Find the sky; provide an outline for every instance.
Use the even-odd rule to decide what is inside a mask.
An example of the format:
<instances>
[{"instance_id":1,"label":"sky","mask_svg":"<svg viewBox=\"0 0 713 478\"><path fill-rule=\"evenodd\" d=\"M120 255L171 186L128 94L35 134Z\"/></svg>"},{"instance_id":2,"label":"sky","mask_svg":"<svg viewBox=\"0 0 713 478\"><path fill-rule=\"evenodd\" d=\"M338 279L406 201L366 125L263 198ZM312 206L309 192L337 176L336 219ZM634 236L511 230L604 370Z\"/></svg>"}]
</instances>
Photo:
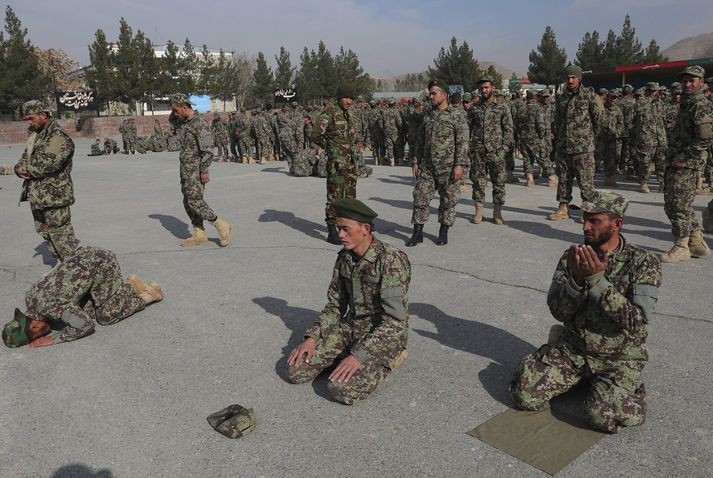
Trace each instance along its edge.
<instances>
[{"instance_id":1,"label":"sky","mask_svg":"<svg viewBox=\"0 0 713 478\"><path fill-rule=\"evenodd\" d=\"M82 65L88 64L88 45L93 42L96 29L102 29L110 42L118 37L119 17L124 17L135 31L140 29L158 45L170 40L180 44L188 37L195 46L206 44L209 48L256 54L261 50L273 67L275 55L283 45L290 51L293 65L297 66L302 48L315 49L321 39L334 54L342 46L355 52L366 72L377 77L386 77L425 70L433 61L441 47L447 47L454 35L459 42L467 41L478 60L496 62L519 73L526 73L529 62L527 54L538 45L546 26L552 26L558 42L572 60L585 32L597 30L604 39L610 28L619 34L626 13L630 14L638 37L645 46L654 37L662 49L685 37L713 31L713 0L542 0L538 1L510 0L501 3L472 0L301 0L297 1L263 0L203 0L113 0L6 0L28 30L29 39L40 48L61 48Z\"/></svg>"}]
</instances>

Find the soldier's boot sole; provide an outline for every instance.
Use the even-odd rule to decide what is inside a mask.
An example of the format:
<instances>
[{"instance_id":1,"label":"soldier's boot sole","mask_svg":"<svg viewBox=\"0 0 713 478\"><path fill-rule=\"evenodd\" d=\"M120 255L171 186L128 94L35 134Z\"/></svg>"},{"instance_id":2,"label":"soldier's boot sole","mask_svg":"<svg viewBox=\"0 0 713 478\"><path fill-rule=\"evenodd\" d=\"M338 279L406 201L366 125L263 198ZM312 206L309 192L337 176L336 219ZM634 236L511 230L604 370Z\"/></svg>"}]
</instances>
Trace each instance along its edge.
<instances>
[{"instance_id":1,"label":"soldier's boot sole","mask_svg":"<svg viewBox=\"0 0 713 478\"><path fill-rule=\"evenodd\" d=\"M183 247L199 246L208 242L208 239L203 229L196 228L194 232L193 236L190 237L182 241L180 245Z\"/></svg>"},{"instance_id":2,"label":"soldier's boot sole","mask_svg":"<svg viewBox=\"0 0 713 478\"><path fill-rule=\"evenodd\" d=\"M220 218L217 218L213 224L216 228L219 234L219 243L220 247L226 247L230 243L231 237L231 233L232 229L231 225Z\"/></svg>"}]
</instances>

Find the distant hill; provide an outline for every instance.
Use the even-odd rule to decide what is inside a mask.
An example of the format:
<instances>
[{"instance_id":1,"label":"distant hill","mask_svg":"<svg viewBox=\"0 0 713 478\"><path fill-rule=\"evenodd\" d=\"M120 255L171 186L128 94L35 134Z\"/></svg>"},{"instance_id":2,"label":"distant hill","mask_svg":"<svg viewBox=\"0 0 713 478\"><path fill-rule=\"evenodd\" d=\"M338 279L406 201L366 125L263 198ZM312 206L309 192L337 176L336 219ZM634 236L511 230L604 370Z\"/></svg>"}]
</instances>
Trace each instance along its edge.
<instances>
[{"instance_id":1,"label":"distant hill","mask_svg":"<svg viewBox=\"0 0 713 478\"><path fill-rule=\"evenodd\" d=\"M702 34L685 38L675 43L662 51L662 54L667 57L672 61L677 60L681 60L701 58L713 57L713 32Z\"/></svg>"},{"instance_id":2,"label":"distant hill","mask_svg":"<svg viewBox=\"0 0 713 478\"><path fill-rule=\"evenodd\" d=\"M527 75L519 73L502 66L497 63L489 61L479 61L480 69L486 70L489 66L493 65L497 71L501 74L504 80L506 81L515 73L517 77L522 77ZM394 85L397 79L405 78L406 74L387 77L371 76L376 80L381 80L381 84L382 86L381 91L393 91ZM426 76L429 73L425 69L422 73Z\"/></svg>"}]
</instances>

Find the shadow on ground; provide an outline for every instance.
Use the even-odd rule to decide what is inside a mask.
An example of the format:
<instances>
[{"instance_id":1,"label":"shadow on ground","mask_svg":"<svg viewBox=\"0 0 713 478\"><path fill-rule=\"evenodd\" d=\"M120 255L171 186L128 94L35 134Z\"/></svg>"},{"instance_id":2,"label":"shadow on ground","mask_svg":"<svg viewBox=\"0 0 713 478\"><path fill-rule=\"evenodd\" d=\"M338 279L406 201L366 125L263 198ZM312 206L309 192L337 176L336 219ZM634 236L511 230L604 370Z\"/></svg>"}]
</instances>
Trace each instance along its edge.
<instances>
[{"instance_id":1,"label":"shadow on ground","mask_svg":"<svg viewBox=\"0 0 713 478\"><path fill-rule=\"evenodd\" d=\"M148 217L159 221L162 227L173 234L177 239L185 239L191 236L189 225L185 222L173 216L161 214L150 214Z\"/></svg>"},{"instance_id":2,"label":"shadow on ground","mask_svg":"<svg viewBox=\"0 0 713 478\"><path fill-rule=\"evenodd\" d=\"M83 464L71 464L63 466L55 471L51 476L51 478L113 478L114 474L108 469L102 469L95 472L89 467Z\"/></svg>"},{"instance_id":3,"label":"shadow on ground","mask_svg":"<svg viewBox=\"0 0 713 478\"><path fill-rule=\"evenodd\" d=\"M53 267L57 264L58 260L50 251L45 241L43 241L35 247L35 253L33 257L41 256L44 265L48 265ZM77 244L79 243L77 240Z\"/></svg>"},{"instance_id":4,"label":"shadow on ground","mask_svg":"<svg viewBox=\"0 0 713 478\"><path fill-rule=\"evenodd\" d=\"M295 216L294 213L286 211L280 211L272 209L266 209L259 218L259 222L278 222L303 233L312 238L323 240L326 236L326 226L322 224L317 223Z\"/></svg>"}]
</instances>

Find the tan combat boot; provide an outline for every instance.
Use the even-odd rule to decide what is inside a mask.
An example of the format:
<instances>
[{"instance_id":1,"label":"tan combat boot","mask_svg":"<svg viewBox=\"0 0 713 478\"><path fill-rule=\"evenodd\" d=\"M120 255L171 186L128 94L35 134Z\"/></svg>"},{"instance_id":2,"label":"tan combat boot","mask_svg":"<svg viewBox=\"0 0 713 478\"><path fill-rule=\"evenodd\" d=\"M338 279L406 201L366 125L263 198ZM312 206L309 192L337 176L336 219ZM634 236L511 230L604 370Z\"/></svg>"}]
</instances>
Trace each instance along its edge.
<instances>
[{"instance_id":1,"label":"tan combat boot","mask_svg":"<svg viewBox=\"0 0 713 478\"><path fill-rule=\"evenodd\" d=\"M408 356L408 354L407 350L403 350L395 360L393 366L392 371L398 368Z\"/></svg>"},{"instance_id":2,"label":"tan combat boot","mask_svg":"<svg viewBox=\"0 0 713 478\"><path fill-rule=\"evenodd\" d=\"M689 260L691 256L689 248L689 238L685 237L677 240L672 248L668 252L661 254L660 259L663 262L676 262Z\"/></svg>"},{"instance_id":3,"label":"tan combat boot","mask_svg":"<svg viewBox=\"0 0 713 478\"><path fill-rule=\"evenodd\" d=\"M548 187L554 188L558 186L558 177L555 175L550 175L548 178Z\"/></svg>"},{"instance_id":4,"label":"tan combat boot","mask_svg":"<svg viewBox=\"0 0 713 478\"><path fill-rule=\"evenodd\" d=\"M647 181L646 179L642 181L640 185L639 192L644 193L649 193L650 191L648 185L648 179Z\"/></svg>"},{"instance_id":5,"label":"tan combat boot","mask_svg":"<svg viewBox=\"0 0 713 478\"><path fill-rule=\"evenodd\" d=\"M203 228L195 227L194 229L194 233L191 237L186 239L181 242L181 246L186 247L191 246L195 246L203 244L208 242L208 239Z\"/></svg>"},{"instance_id":6,"label":"tan combat boot","mask_svg":"<svg viewBox=\"0 0 713 478\"><path fill-rule=\"evenodd\" d=\"M213 223L217 230L219 234L219 246L224 247L229 244L231 237L231 225L218 217Z\"/></svg>"},{"instance_id":7,"label":"tan combat boot","mask_svg":"<svg viewBox=\"0 0 713 478\"><path fill-rule=\"evenodd\" d=\"M527 174L526 180L527 182L527 186L529 187L533 187L535 186L535 182L533 176L533 174L529 173L531 174Z\"/></svg>"},{"instance_id":8,"label":"tan combat boot","mask_svg":"<svg viewBox=\"0 0 713 478\"><path fill-rule=\"evenodd\" d=\"M151 281L145 285L145 290L138 295L147 305L152 303L161 301L164 297L163 292L160 286L155 282Z\"/></svg>"},{"instance_id":9,"label":"tan combat boot","mask_svg":"<svg viewBox=\"0 0 713 478\"><path fill-rule=\"evenodd\" d=\"M132 288L135 293L139 295L146 289L147 285L141 278L134 274L130 274L127 278L127 282Z\"/></svg>"},{"instance_id":10,"label":"tan combat boot","mask_svg":"<svg viewBox=\"0 0 713 478\"><path fill-rule=\"evenodd\" d=\"M560 203L558 210L548 216L548 220L556 220L567 219L570 217L567 203L562 202L564 203Z\"/></svg>"},{"instance_id":11,"label":"tan combat boot","mask_svg":"<svg viewBox=\"0 0 713 478\"><path fill-rule=\"evenodd\" d=\"M691 257L702 257L710 255L710 249L703 237L701 230L696 231L692 232L689 241L689 249Z\"/></svg>"},{"instance_id":12,"label":"tan combat boot","mask_svg":"<svg viewBox=\"0 0 713 478\"><path fill-rule=\"evenodd\" d=\"M502 215L502 205L496 204L495 206L494 204L493 219L493 223L497 225L501 225L505 223L504 222Z\"/></svg>"},{"instance_id":13,"label":"tan combat boot","mask_svg":"<svg viewBox=\"0 0 713 478\"><path fill-rule=\"evenodd\" d=\"M608 187L614 187L614 188L618 187L615 177L606 177L604 183L605 186Z\"/></svg>"},{"instance_id":14,"label":"tan combat boot","mask_svg":"<svg viewBox=\"0 0 713 478\"><path fill-rule=\"evenodd\" d=\"M477 203L475 205L475 214L472 219L473 224L479 224L482 222L483 218L483 204Z\"/></svg>"}]
</instances>

